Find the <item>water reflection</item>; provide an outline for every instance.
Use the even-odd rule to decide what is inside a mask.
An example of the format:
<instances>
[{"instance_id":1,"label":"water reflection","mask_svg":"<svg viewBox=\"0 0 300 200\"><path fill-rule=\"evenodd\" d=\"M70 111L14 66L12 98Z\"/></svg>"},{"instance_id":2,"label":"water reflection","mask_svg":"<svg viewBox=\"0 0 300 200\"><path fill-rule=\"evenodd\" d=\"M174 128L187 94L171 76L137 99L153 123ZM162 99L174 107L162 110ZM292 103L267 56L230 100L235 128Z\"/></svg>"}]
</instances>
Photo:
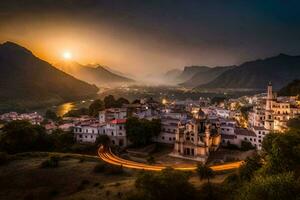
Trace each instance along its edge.
<instances>
[{"instance_id":1,"label":"water reflection","mask_svg":"<svg viewBox=\"0 0 300 200\"><path fill-rule=\"evenodd\" d=\"M74 102L70 102L62 104L57 107L56 113L58 116L62 116L68 112L76 107Z\"/></svg>"}]
</instances>

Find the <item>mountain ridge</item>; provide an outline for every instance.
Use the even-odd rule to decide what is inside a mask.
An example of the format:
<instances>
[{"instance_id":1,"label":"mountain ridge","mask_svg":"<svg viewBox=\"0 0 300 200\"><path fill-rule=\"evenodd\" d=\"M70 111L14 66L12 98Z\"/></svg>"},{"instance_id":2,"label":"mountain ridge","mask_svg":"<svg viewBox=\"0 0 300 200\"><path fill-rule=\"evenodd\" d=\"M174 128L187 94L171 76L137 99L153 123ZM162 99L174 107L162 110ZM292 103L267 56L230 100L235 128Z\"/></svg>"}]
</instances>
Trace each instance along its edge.
<instances>
[{"instance_id":1,"label":"mountain ridge","mask_svg":"<svg viewBox=\"0 0 300 200\"><path fill-rule=\"evenodd\" d=\"M263 89L267 85L269 81L272 81L274 89L279 89L289 82L300 77L300 56L293 56L281 53L279 55L262 59L258 59L253 61L249 61L242 64L230 70L226 71L210 82L205 84L202 84L196 87L196 89L209 89L213 88L236 89L242 88L249 89Z\"/></svg>"},{"instance_id":2,"label":"mountain ridge","mask_svg":"<svg viewBox=\"0 0 300 200\"><path fill-rule=\"evenodd\" d=\"M43 104L52 104L52 105L72 100L80 99L96 95L98 90L96 86L88 84L69 75L57 69L47 62L37 57L29 50L24 47L12 42L6 42L0 45L0 96L1 104L14 103L30 107L37 106Z\"/></svg>"}]
</instances>

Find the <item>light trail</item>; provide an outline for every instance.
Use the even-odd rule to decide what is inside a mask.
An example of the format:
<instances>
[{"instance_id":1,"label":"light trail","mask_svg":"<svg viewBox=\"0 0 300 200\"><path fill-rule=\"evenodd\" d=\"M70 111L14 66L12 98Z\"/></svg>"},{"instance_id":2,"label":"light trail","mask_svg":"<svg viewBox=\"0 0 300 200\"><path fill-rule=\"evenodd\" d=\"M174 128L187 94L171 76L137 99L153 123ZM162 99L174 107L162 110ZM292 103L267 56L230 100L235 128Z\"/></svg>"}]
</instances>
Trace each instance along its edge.
<instances>
[{"instance_id":1,"label":"light trail","mask_svg":"<svg viewBox=\"0 0 300 200\"><path fill-rule=\"evenodd\" d=\"M98 150L98 154L101 159L106 162L110 164L120 166L131 169L138 169L150 171L160 171L166 168L166 166L151 165L128 160L121 158L112 153L111 149L109 147L108 152L102 145ZM238 161L236 162L229 163L218 165L210 166L211 169L215 171L220 171L236 169L240 167L243 162L244 161ZM174 169L178 170L189 171L196 170L197 166L192 166L190 167L174 167Z\"/></svg>"}]
</instances>

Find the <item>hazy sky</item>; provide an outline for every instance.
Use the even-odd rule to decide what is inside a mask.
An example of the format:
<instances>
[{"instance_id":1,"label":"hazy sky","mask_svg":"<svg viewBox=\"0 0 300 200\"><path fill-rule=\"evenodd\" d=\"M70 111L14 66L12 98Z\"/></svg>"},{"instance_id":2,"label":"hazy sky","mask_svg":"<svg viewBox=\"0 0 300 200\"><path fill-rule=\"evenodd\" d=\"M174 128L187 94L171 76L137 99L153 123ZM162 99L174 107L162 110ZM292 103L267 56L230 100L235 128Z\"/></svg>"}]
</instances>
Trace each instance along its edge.
<instances>
[{"instance_id":1,"label":"hazy sky","mask_svg":"<svg viewBox=\"0 0 300 200\"><path fill-rule=\"evenodd\" d=\"M217 1L211 0L184 0L180 1L172 0L139 0L133 1L127 0L9 0L0 0L0 42L9 40L19 43L31 49L35 54L52 63L58 61L64 51L72 52L74 60L83 63L98 63L110 66L118 70L136 75L140 74L144 75L156 72L164 72L169 69L178 68L188 65L207 65L211 66L222 65L238 64L244 61L276 55L282 52L293 55L300 54L300 1L296 0L221 0Z\"/></svg>"}]
</instances>

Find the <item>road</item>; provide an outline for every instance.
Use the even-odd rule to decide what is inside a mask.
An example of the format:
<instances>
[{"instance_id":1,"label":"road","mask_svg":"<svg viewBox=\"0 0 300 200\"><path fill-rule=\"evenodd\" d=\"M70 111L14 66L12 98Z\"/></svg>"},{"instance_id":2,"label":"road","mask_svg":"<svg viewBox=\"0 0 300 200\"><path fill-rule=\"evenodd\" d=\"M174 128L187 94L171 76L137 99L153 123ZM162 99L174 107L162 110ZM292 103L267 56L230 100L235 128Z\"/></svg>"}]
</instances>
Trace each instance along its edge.
<instances>
[{"instance_id":1,"label":"road","mask_svg":"<svg viewBox=\"0 0 300 200\"><path fill-rule=\"evenodd\" d=\"M106 149L102 146L98 149L98 154L101 159L106 162L110 164L121 166L132 169L139 169L151 171L158 171L162 170L166 168L166 166L162 166L152 165L141 163L124 159L121 158L112 153L111 149L110 148ZM217 171L221 171L235 169L239 168L243 161L237 161L239 162L235 162L218 165L210 166L212 170ZM174 167L174 169L188 171L197 169L196 168L196 166L192 166L190 167Z\"/></svg>"}]
</instances>

